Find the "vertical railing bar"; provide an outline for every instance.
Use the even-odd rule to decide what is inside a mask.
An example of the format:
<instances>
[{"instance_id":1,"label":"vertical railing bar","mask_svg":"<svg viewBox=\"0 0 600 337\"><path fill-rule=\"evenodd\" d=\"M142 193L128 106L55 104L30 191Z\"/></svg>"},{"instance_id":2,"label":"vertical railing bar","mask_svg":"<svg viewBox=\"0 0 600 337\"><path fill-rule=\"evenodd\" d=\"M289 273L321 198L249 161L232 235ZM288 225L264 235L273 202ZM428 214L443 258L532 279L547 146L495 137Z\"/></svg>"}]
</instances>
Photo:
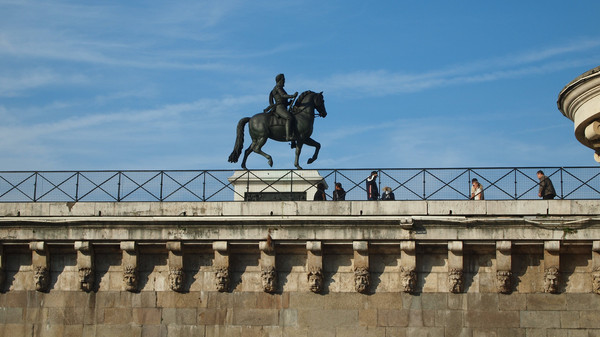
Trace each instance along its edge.
<instances>
[{"instance_id":1,"label":"vertical railing bar","mask_svg":"<svg viewBox=\"0 0 600 337\"><path fill-rule=\"evenodd\" d=\"M160 192L159 199L161 203L163 200L163 187L164 171L161 170L160 175Z\"/></svg>"},{"instance_id":2,"label":"vertical railing bar","mask_svg":"<svg viewBox=\"0 0 600 337\"><path fill-rule=\"evenodd\" d=\"M38 173L36 170L34 178L34 187L33 202L34 202L38 201L36 199L37 191Z\"/></svg>"},{"instance_id":3,"label":"vertical railing bar","mask_svg":"<svg viewBox=\"0 0 600 337\"><path fill-rule=\"evenodd\" d=\"M117 201L120 202L121 200L121 178L122 172L120 171L118 171L118 184L117 197Z\"/></svg>"},{"instance_id":4,"label":"vertical railing bar","mask_svg":"<svg viewBox=\"0 0 600 337\"><path fill-rule=\"evenodd\" d=\"M76 179L76 183L75 200L76 202L79 201L78 196L79 180L79 176L80 172L78 171L77 170Z\"/></svg>"},{"instance_id":5,"label":"vertical railing bar","mask_svg":"<svg viewBox=\"0 0 600 337\"><path fill-rule=\"evenodd\" d=\"M426 197L426 178L425 180L426 174L426 170L424 169L422 170L423 174L423 200L427 200Z\"/></svg>"},{"instance_id":6,"label":"vertical railing bar","mask_svg":"<svg viewBox=\"0 0 600 337\"><path fill-rule=\"evenodd\" d=\"M564 196L563 189L563 167L561 167L560 170L560 175L561 183L560 181L561 189L561 197L559 198L563 199L563 194Z\"/></svg>"},{"instance_id":7,"label":"vertical railing bar","mask_svg":"<svg viewBox=\"0 0 600 337\"><path fill-rule=\"evenodd\" d=\"M203 172L203 198L202 196L203 202L206 202L206 177L207 175L205 169Z\"/></svg>"},{"instance_id":8,"label":"vertical railing bar","mask_svg":"<svg viewBox=\"0 0 600 337\"><path fill-rule=\"evenodd\" d=\"M513 168L514 176L514 199L517 200L518 200L517 192L518 188L517 183L517 169L515 168Z\"/></svg>"}]
</instances>

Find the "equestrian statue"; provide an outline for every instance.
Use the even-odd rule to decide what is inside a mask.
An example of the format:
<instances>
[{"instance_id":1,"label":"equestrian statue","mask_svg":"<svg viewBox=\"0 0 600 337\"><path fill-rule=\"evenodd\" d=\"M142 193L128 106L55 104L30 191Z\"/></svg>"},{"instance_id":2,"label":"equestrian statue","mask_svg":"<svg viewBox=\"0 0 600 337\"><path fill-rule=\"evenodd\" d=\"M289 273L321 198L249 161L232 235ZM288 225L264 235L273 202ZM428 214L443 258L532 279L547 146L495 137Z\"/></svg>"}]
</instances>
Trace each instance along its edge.
<instances>
[{"instance_id":1,"label":"equestrian statue","mask_svg":"<svg viewBox=\"0 0 600 337\"><path fill-rule=\"evenodd\" d=\"M315 116L315 108L319 117L326 117L327 113L324 104L323 92L317 93L308 90L298 96L297 92L292 95L288 95L284 88L285 78L283 74L278 74L276 78L276 84L269 96L269 105L264 111L253 116L242 118L237 124L237 135L233 151L230 155L228 161L233 163L237 162L242 152L244 139L244 126L249 123L249 132L253 143L245 150L241 168L246 169L246 161L251 152L255 152L265 157L268 161L269 166L273 165L272 157L261 150L268 138L282 142L291 141L296 150L294 166L298 169L303 169L298 165L299 157L304 144L315 147L315 151L312 157L306 162L310 164L317 159L320 148L320 144L311 138Z\"/></svg>"}]
</instances>

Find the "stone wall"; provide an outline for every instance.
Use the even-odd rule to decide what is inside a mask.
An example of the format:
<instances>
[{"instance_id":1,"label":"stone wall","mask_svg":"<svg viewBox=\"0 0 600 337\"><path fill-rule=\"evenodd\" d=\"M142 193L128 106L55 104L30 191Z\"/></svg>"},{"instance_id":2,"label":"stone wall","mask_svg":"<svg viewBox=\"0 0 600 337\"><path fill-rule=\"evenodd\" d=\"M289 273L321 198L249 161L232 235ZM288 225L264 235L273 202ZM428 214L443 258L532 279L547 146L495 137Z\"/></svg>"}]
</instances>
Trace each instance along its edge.
<instances>
[{"instance_id":1,"label":"stone wall","mask_svg":"<svg viewBox=\"0 0 600 337\"><path fill-rule=\"evenodd\" d=\"M536 203L532 206L511 202L419 202L413 206L404 202L342 203L345 210L380 210L369 217L338 212L338 216L313 215L334 211L335 203L263 203L254 209L243 203L228 205L153 204L71 205L71 211L63 212L64 205L0 204L0 336L438 336L600 336L600 274L600 229L598 201ZM214 216L213 209L229 209L228 214ZM192 215L201 209L210 210L211 215ZM487 209L481 215L473 205ZM75 208L92 210L73 214ZM273 209L282 212L278 217L270 214Z\"/></svg>"}]
</instances>

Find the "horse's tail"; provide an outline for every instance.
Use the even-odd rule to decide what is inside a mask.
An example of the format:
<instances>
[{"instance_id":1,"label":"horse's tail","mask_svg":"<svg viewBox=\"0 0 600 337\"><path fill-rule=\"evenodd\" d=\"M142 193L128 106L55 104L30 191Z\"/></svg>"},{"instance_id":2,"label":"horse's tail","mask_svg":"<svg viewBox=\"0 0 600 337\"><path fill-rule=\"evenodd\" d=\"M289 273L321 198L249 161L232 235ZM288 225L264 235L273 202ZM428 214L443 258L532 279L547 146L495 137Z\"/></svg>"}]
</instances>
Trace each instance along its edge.
<instances>
[{"instance_id":1,"label":"horse's tail","mask_svg":"<svg viewBox=\"0 0 600 337\"><path fill-rule=\"evenodd\" d=\"M245 126L251 118L250 117L246 117L241 119L238 123L237 128L237 134L235 143L234 148L232 152L229 157L228 161L232 163L236 163L238 160L242 152L244 140L244 128Z\"/></svg>"}]
</instances>

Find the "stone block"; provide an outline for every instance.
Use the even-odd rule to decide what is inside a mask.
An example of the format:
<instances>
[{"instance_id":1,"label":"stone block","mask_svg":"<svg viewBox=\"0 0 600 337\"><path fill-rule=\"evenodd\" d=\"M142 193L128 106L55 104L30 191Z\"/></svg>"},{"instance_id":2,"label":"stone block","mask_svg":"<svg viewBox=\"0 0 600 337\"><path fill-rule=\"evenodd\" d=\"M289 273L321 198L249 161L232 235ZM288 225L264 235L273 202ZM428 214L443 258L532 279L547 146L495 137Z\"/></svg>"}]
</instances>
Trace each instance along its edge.
<instances>
[{"instance_id":1,"label":"stone block","mask_svg":"<svg viewBox=\"0 0 600 337\"><path fill-rule=\"evenodd\" d=\"M472 334L473 337L497 337L497 334L496 329L473 329Z\"/></svg>"},{"instance_id":2,"label":"stone block","mask_svg":"<svg viewBox=\"0 0 600 337\"><path fill-rule=\"evenodd\" d=\"M131 322L133 318L132 315L132 310L129 308L104 308L104 324L127 324Z\"/></svg>"},{"instance_id":3,"label":"stone block","mask_svg":"<svg viewBox=\"0 0 600 337\"><path fill-rule=\"evenodd\" d=\"M580 315L579 311L564 311L560 313L560 318L561 322L560 324L561 328L575 328L579 327L580 324L579 319L580 319Z\"/></svg>"},{"instance_id":4,"label":"stone block","mask_svg":"<svg viewBox=\"0 0 600 337\"><path fill-rule=\"evenodd\" d=\"M205 326L205 337L242 337L242 327L236 326L221 326L217 325L215 326Z\"/></svg>"},{"instance_id":5,"label":"stone block","mask_svg":"<svg viewBox=\"0 0 600 337\"><path fill-rule=\"evenodd\" d=\"M537 294L527 294L527 310L537 311L546 310L566 310L567 296L564 294L553 294L539 293Z\"/></svg>"},{"instance_id":6,"label":"stone block","mask_svg":"<svg viewBox=\"0 0 600 337\"><path fill-rule=\"evenodd\" d=\"M360 294L351 294L354 296L348 296L349 294L338 294L337 304L344 305L344 307L362 309L362 308L379 309L403 309L403 293L399 292L393 293L382 293L375 293L367 297ZM347 301L354 300L351 302Z\"/></svg>"},{"instance_id":7,"label":"stone block","mask_svg":"<svg viewBox=\"0 0 600 337\"><path fill-rule=\"evenodd\" d=\"M490 311L476 311L472 310L467 312L466 311L464 318L466 327L477 328L510 328L519 327L520 321L519 312L513 311L494 312Z\"/></svg>"},{"instance_id":8,"label":"stone block","mask_svg":"<svg viewBox=\"0 0 600 337\"><path fill-rule=\"evenodd\" d=\"M459 310L436 310L435 313L435 326L442 327L464 327L464 320L463 316L465 311Z\"/></svg>"},{"instance_id":9,"label":"stone block","mask_svg":"<svg viewBox=\"0 0 600 337\"><path fill-rule=\"evenodd\" d=\"M13 323L22 323L24 319L24 315L23 308L0 308L0 323L10 324Z\"/></svg>"},{"instance_id":10,"label":"stone block","mask_svg":"<svg viewBox=\"0 0 600 337\"><path fill-rule=\"evenodd\" d=\"M489 311L499 311L499 303L498 294L494 293L491 294L487 293L481 294L483 293L468 293L467 296L467 306L468 310Z\"/></svg>"},{"instance_id":11,"label":"stone block","mask_svg":"<svg viewBox=\"0 0 600 337\"><path fill-rule=\"evenodd\" d=\"M28 299L28 291L10 291L2 294L2 300L1 307L16 307L23 308L27 307Z\"/></svg>"},{"instance_id":12,"label":"stone block","mask_svg":"<svg viewBox=\"0 0 600 337\"><path fill-rule=\"evenodd\" d=\"M290 308L301 309L323 309L328 301L327 297L319 294L315 294L311 292L302 293L301 292L297 293L289 293L289 304Z\"/></svg>"},{"instance_id":13,"label":"stone block","mask_svg":"<svg viewBox=\"0 0 600 337\"><path fill-rule=\"evenodd\" d=\"M279 310L275 309L242 309L234 308L232 311L232 324L235 325L267 326L271 326L278 325L279 321Z\"/></svg>"},{"instance_id":14,"label":"stone block","mask_svg":"<svg viewBox=\"0 0 600 337\"><path fill-rule=\"evenodd\" d=\"M589 328L600 329L600 321L599 317L598 312L592 311L581 311L580 314L579 326L576 328Z\"/></svg>"},{"instance_id":15,"label":"stone block","mask_svg":"<svg viewBox=\"0 0 600 337\"><path fill-rule=\"evenodd\" d=\"M444 293L421 293L422 309L439 310L443 310L447 309L447 300L448 294Z\"/></svg>"},{"instance_id":16,"label":"stone block","mask_svg":"<svg viewBox=\"0 0 600 337\"><path fill-rule=\"evenodd\" d=\"M83 325L64 325L63 337L81 337L83 332Z\"/></svg>"},{"instance_id":17,"label":"stone block","mask_svg":"<svg viewBox=\"0 0 600 337\"><path fill-rule=\"evenodd\" d=\"M376 309L363 309L365 310L360 310L358 311L358 315L359 325L362 326L377 326L377 322L378 310Z\"/></svg>"},{"instance_id":18,"label":"stone block","mask_svg":"<svg viewBox=\"0 0 600 337\"><path fill-rule=\"evenodd\" d=\"M146 324L142 326L141 335L143 337L159 337L166 336L167 334L167 326L165 325L148 325ZM202 335L199 336L203 336L203 333Z\"/></svg>"},{"instance_id":19,"label":"stone block","mask_svg":"<svg viewBox=\"0 0 600 337\"><path fill-rule=\"evenodd\" d=\"M181 325L195 325L197 321L197 309L195 308L177 308L175 312L176 318L176 324Z\"/></svg>"},{"instance_id":20,"label":"stone block","mask_svg":"<svg viewBox=\"0 0 600 337\"><path fill-rule=\"evenodd\" d=\"M308 326L312 328L324 328L342 326L358 326L358 310L346 310L342 309L332 310L324 310L320 309L316 310L298 310L298 326Z\"/></svg>"},{"instance_id":21,"label":"stone block","mask_svg":"<svg viewBox=\"0 0 600 337\"><path fill-rule=\"evenodd\" d=\"M386 332L384 327L336 327L336 337L354 337L358 336L365 337L386 337Z\"/></svg>"},{"instance_id":22,"label":"stone block","mask_svg":"<svg viewBox=\"0 0 600 337\"><path fill-rule=\"evenodd\" d=\"M378 310L377 322L377 326L386 327L407 327L409 322L409 310L387 309Z\"/></svg>"},{"instance_id":23,"label":"stone block","mask_svg":"<svg viewBox=\"0 0 600 337\"><path fill-rule=\"evenodd\" d=\"M205 336L205 326L187 325L167 325L167 336L188 337L201 337Z\"/></svg>"},{"instance_id":24,"label":"stone block","mask_svg":"<svg viewBox=\"0 0 600 337\"><path fill-rule=\"evenodd\" d=\"M527 294L512 293L510 294L498 294L498 307L500 311L525 310L527 305Z\"/></svg>"},{"instance_id":25,"label":"stone block","mask_svg":"<svg viewBox=\"0 0 600 337\"><path fill-rule=\"evenodd\" d=\"M155 291L143 291L132 295L134 295L132 298L132 308L155 308L157 305L157 296Z\"/></svg>"},{"instance_id":26,"label":"stone block","mask_svg":"<svg viewBox=\"0 0 600 337\"><path fill-rule=\"evenodd\" d=\"M454 294L456 293L449 293L447 296L448 305L447 308L451 310L467 310L467 305L468 301L467 298L468 294L460 293Z\"/></svg>"},{"instance_id":27,"label":"stone block","mask_svg":"<svg viewBox=\"0 0 600 337\"><path fill-rule=\"evenodd\" d=\"M525 329L515 328L498 328L497 331L497 336L500 337L525 337Z\"/></svg>"},{"instance_id":28,"label":"stone block","mask_svg":"<svg viewBox=\"0 0 600 337\"><path fill-rule=\"evenodd\" d=\"M128 324L119 324L117 325L97 325L95 331L95 337L126 337L141 336L141 326L139 326Z\"/></svg>"},{"instance_id":29,"label":"stone block","mask_svg":"<svg viewBox=\"0 0 600 337\"><path fill-rule=\"evenodd\" d=\"M204 325L224 325L226 321L229 309L223 308L198 308L197 311L198 315L197 320L197 324Z\"/></svg>"},{"instance_id":30,"label":"stone block","mask_svg":"<svg viewBox=\"0 0 600 337\"><path fill-rule=\"evenodd\" d=\"M407 330L407 335L413 337L444 337L445 335L445 329L442 327L408 327Z\"/></svg>"},{"instance_id":31,"label":"stone block","mask_svg":"<svg viewBox=\"0 0 600 337\"><path fill-rule=\"evenodd\" d=\"M445 327L444 330L445 336L464 337L472 337L473 332L471 328L457 327Z\"/></svg>"},{"instance_id":32,"label":"stone block","mask_svg":"<svg viewBox=\"0 0 600 337\"><path fill-rule=\"evenodd\" d=\"M289 326L294 327L298 326L298 314L296 309L283 309L279 311L279 326L283 327L287 327Z\"/></svg>"},{"instance_id":33,"label":"stone block","mask_svg":"<svg viewBox=\"0 0 600 337\"><path fill-rule=\"evenodd\" d=\"M521 327L528 328L560 328L560 323L561 323L559 311L520 311L520 317Z\"/></svg>"},{"instance_id":34,"label":"stone block","mask_svg":"<svg viewBox=\"0 0 600 337\"><path fill-rule=\"evenodd\" d=\"M161 324L161 316L162 314L160 308L133 308L132 310L133 322L137 324L148 325L157 324Z\"/></svg>"},{"instance_id":35,"label":"stone block","mask_svg":"<svg viewBox=\"0 0 600 337\"><path fill-rule=\"evenodd\" d=\"M600 296L594 294L586 293L567 293L562 296L566 296L567 306L567 310L571 311L574 310L580 310L584 311L587 310L600 311Z\"/></svg>"}]
</instances>

